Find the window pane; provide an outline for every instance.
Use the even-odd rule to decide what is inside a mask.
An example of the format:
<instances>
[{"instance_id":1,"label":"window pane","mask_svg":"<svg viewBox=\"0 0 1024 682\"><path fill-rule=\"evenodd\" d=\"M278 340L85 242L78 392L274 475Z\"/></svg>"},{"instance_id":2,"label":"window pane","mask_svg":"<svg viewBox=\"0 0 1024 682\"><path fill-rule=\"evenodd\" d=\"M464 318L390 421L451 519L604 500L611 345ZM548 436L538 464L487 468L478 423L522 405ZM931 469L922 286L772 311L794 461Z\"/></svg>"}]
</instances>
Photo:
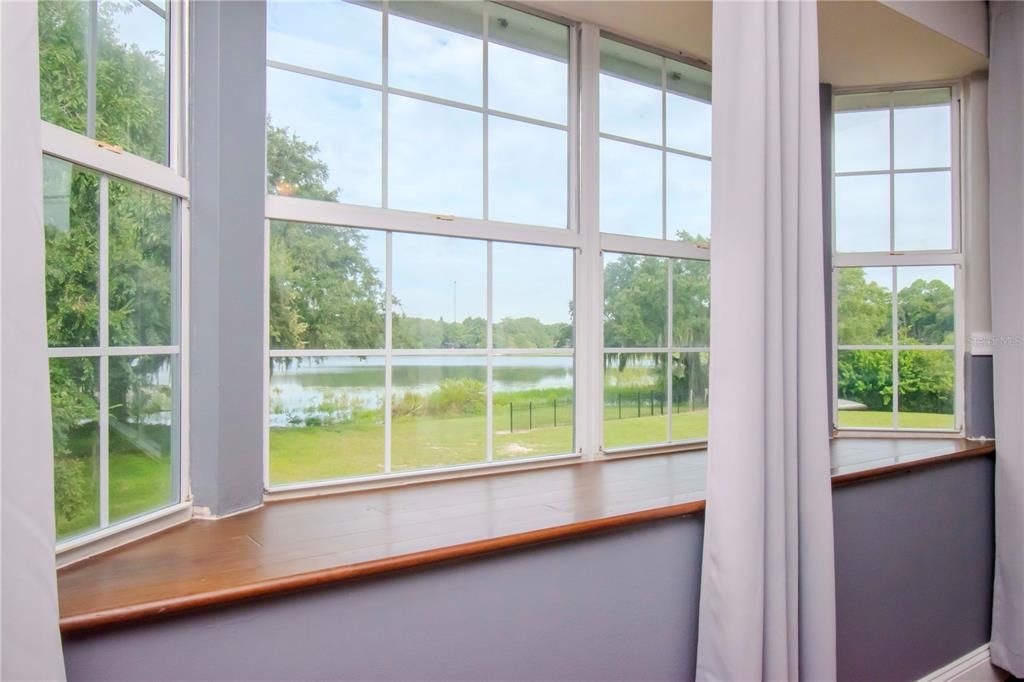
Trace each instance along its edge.
<instances>
[{"instance_id":1,"label":"window pane","mask_svg":"<svg viewBox=\"0 0 1024 682\"><path fill-rule=\"evenodd\" d=\"M278 0L269 0L267 7L268 39L267 47L268 59L379 84L382 76L382 19L380 10L347 2L301 2Z\"/></svg>"},{"instance_id":2,"label":"window pane","mask_svg":"<svg viewBox=\"0 0 1024 682\"><path fill-rule=\"evenodd\" d=\"M677 348L695 348L708 347L710 340L710 261L681 259L673 261L673 346Z\"/></svg>"},{"instance_id":3,"label":"window pane","mask_svg":"<svg viewBox=\"0 0 1024 682\"><path fill-rule=\"evenodd\" d=\"M573 451L573 360L569 357L499 357L494 358L493 417L494 421L493 458L499 460L569 453Z\"/></svg>"},{"instance_id":4,"label":"window pane","mask_svg":"<svg viewBox=\"0 0 1024 682\"><path fill-rule=\"evenodd\" d=\"M274 221L271 225L269 286L270 308L270 343L272 348L301 349L365 349L384 348L386 233L370 230Z\"/></svg>"},{"instance_id":5,"label":"window pane","mask_svg":"<svg viewBox=\"0 0 1024 682\"><path fill-rule=\"evenodd\" d=\"M893 425L892 412L892 352L887 350L839 350L837 367L838 385L838 426L842 427L891 429Z\"/></svg>"},{"instance_id":6,"label":"window pane","mask_svg":"<svg viewBox=\"0 0 1024 682\"><path fill-rule=\"evenodd\" d=\"M668 260L663 258L630 255L604 254L604 342L606 347L662 347L666 346Z\"/></svg>"},{"instance_id":7,"label":"window pane","mask_svg":"<svg viewBox=\"0 0 1024 682\"><path fill-rule=\"evenodd\" d=\"M44 157L44 211L46 266L46 292L49 346L85 347L98 345L99 309L98 289L99 275L99 176L52 157Z\"/></svg>"},{"instance_id":8,"label":"window pane","mask_svg":"<svg viewBox=\"0 0 1024 682\"><path fill-rule=\"evenodd\" d=\"M953 266L933 266L929 267L897 267L899 334L899 344L954 345L954 314L955 306ZM903 378L901 369L901 392Z\"/></svg>"},{"instance_id":9,"label":"window pane","mask_svg":"<svg viewBox=\"0 0 1024 682\"><path fill-rule=\"evenodd\" d=\"M951 172L947 171L937 172L899 174L895 176L895 204L894 208L895 230L895 247L896 251L915 250L947 250L952 248Z\"/></svg>"},{"instance_id":10,"label":"window pane","mask_svg":"<svg viewBox=\"0 0 1024 682\"><path fill-rule=\"evenodd\" d=\"M840 112L835 115L835 172L883 170L889 169L889 110L873 111Z\"/></svg>"},{"instance_id":11,"label":"window pane","mask_svg":"<svg viewBox=\"0 0 1024 682\"><path fill-rule=\"evenodd\" d=\"M56 528L58 541L100 527L99 500L99 423L98 360L94 358L52 358L49 363L53 437Z\"/></svg>"},{"instance_id":12,"label":"window pane","mask_svg":"<svg viewBox=\"0 0 1024 682\"><path fill-rule=\"evenodd\" d=\"M601 231L657 238L662 238L662 151L606 139L601 139L600 144L600 215Z\"/></svg>"},{"instance_id":13,"label":"window pane","mask_svg":"<svg viewBox=\"0 0 1024 682\"><path fill-rule=\"evenodd\" d=\"M392 378L394 394L392 400L392 468L396 471L483 462L486 458L486 357L440 357L397 357L393 359Z\"/></svg>"},{"instance_id":14,"label":"window pane","mask_svg":"<svg viewBox=\"0 0 1024 682\"><path fill-rule=\"evenodd\" d=\"M870 252L875 251L888 252L890 248L890 234L889 175L835 177L836 250L842 252Z\"/></svg>"},{"instance_id":15,"label":"window pane","mask_svg":"<svg viewBox=\"0 0 1024 682\"><path fill-rule=\"evenodd\" d=\"M836 271L838 306L837 319L839 344L864 345L891 345L893 341L892 318L892 268L841 268Z\"/></svg>"},{"instance_id":16,"label":"window pane","mask_svg":"<svg viewBox=\"0 0 1024 682\"><path fill-rule=\"evenodd\" d=\"M672 394L671 439L675 441L702 439L707 439L708 429L709 353L672 353Z\"/></svg>"},{"instance_id":17,"label":"window pane","mask_svg":"<svg viewBox=\"0 0 1024 682\"><path fill-rule=\"evenodd\" d=\"M87 53L87 39L91 4L77 0L43 0L38 3L39 41L40 111L42 120L81 134L88 134L87 127L88 94L86 89L88 68Z\"/></svg>"},{"instance_id":18,"label":"window pane","mask_svg":"<svg viewBox=\"0 0 1024 682\"><path fill-rule=\"evenodd\" d=\"M482 116L478 113L394 95L389 96L388 186L390 208L481 218L483 190Z\"/></svg>"},{"instance_id":19,"label":"window pane","mask_svg":"<svg viewBox=\"0 0 1024 682\"><path fill-rule=\"evenodd\" d=\"M275 358L271 359L269 427L270 483L274 485L384 473L384 407L385 369L383 357L307 357L303 358Z\"/></svg>"},{"instance_id":20,"label":"window pane","mask_svg":"<svg viewBox=\"0 0 1024 682\"><path fill-rule=\"evenodd\" d=\"M110 367L110 520L115 522L172 504L178 499L177 469L177 422L173 384L176 380L176 361L168 356L141 356L137 357L113 357L109 359Z\"/></svg>"},{"instance_id":21,"label":"window pane","mask_svg":"<svg viewBox=\"0 0 1024 682\"><path fill-rule=\"evenodd\" d=\"M604 384L604 449L612 449L666 442L668 436L666 370L667 354L607 353L605 357Z\"/></svg>"},{"instance_id":22,"label":"window pane","mask_svg":"<svg viewBox=\"0 0 1024 682\"><path fill-rule=\"evenodd\" d=\"M267 132L267 180L269 193L380 207L382 166L381 97L379 92L269 67L267 74L268 127Z\"/></svg>"},{"instance_id":23,"label":"window pane","mask_svg":"<svg viewBox=\"0 0 1024 682\"><path fill-rule=\"evenodd\" d=\"M476 105L482 105L483 75L482 4L474 2L402 2L390 6L388 33L388 80L391 87Z\"/></svg>"},{"instance_id":24,"label":"window pane","mask_svg":"<svg viewBox=\"0 0 1024 682\"><path fill-rule=\"evenodd\" d=\"M660 57L624 44L602 38L601 43L601 71L599 85L600 132L662 145L662 65L664 60Z\"/></svg>"},{"instance_id":25,"label":"window pane","mask_svg":"<svg viewBox=\"0 0 1024 682\"><path fill-rule=\"evenodd\" d=\"M711 156L711 129L712 123L711 102L668 92L666 103L667 130L667 146L686 151ZM668 75L671 79L672 72Z\"/></svg>"},{"instance_id":26,"label":"window pane","mask_svg":"<svg viewBox=\"0 0 1024 682\"><path fill-rule=\"evenodd\" d=\"M573 252L568 249L501 243L494 243L492 248L493 288L492 312L494 321L493 344L495 348L567 348L573 346Z\"/></svg>"},{"instance_id":27,"label":"window pane","mask_svg":"<svg viewBox=\"0 0 1024 682\"><path fill-rule=\"evenodd\" d=\"M696 242L707 242L711 235L711 162L673 153L667 153L667 237Z\"/></svg>"},{"instance_id":28,"label":"window pane","mask_svg":"<svg viewBox=\"0 0 1024 682\"><path fill-rule=\"evenodd\" d=\"M394 317L393 328L393 344L395 348L484 348L486 344L487 299L486 242L474 240L395 233L392 238L392 276Z\"/></svg>"},{"instance_id":29,"label":"window pane","mask_svg":"<svg viewBox=\"0 0 1024 682\"><path fill-rule=\"evenodd\" d=\"M168 98L167 25L166 19L148 5L138 2L122 0L98 0L98 49L96 107L96 138L105 142L122 146L125 150L162 164L168 163Z\"/></svg>"},{"instance_id":30,"label":"window pane","mask_svg":"<svg viewBox=\"0 0 1024 682\"><path fill-rule=\"evenodd\" d=\"M898 423L900 428L937 429L955 429L954 411L955 379L954 381L955 365L952 351L899 351L899 408Z\"/></svg>"},{"instance_id":31,"label":"window pane","mask_svg":"<svg viewBox=\"0 0 1024 682\"><path fill-rule=\"evenodd\" d=\"M915 168L944 167L951 165L950 92L947 88L931 90L900 92L894 93L894 147L895 165L896 169Z\"/></svg>"},{"instance_id":32,"label":"window pane","mask_svg":"<svg viewBox=\"0 0 1024 682\"><path fill-rule=\"evenodd\" d=\"M493 220L565 228L567 224L567 198L568 194L567 167L567 134L563 131L490 116L488 123L489 148L488 152L489 174L488 184L489 198L489 218Z\"/></svg>"},{"instance_id":33,"label":"window pane","mask_svg":"<svg viewBox=\"0 0 1024 682\"><path fill-rule=\"evenodd\" d=\"M567 123L568 89L568 30L566 26L492 3L489 7L488 84L488 106L492 109L562 124Z\"/></svg>"},{"instance_id":34,"label":"window pane","mask_svg":"<svg viewBox=\"0 0 1024 682\"><path fill-rule=\"evenodd\" d=\"M177 299L172 271L172 245L175 241L173 201L170 196L129 183L111 180L109 184L110 294L109 328L110 344L115 346L166 345L177 343L174 305Z\"/></svg>"}]
</instances>

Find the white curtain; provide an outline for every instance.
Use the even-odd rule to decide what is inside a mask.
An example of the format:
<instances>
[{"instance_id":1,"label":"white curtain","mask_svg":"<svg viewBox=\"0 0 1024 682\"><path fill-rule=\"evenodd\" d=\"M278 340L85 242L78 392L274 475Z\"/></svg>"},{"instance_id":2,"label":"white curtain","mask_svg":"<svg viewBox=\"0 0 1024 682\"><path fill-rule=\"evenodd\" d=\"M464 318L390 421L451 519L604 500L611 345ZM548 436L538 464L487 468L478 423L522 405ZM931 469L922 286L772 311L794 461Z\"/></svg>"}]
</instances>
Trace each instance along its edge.
<instances>
[{"instance_id":1,"label":"white curtain","mask_svg":"<svg viewBox=\"0 0 1024 682\"><path fill-rule=\"evenodd\" d=\"M991 654L993 663L1019 677L1024 677L1024 5L1013 2L990 2L991 23L989 79L989 200L994 392L995 401L996 471L996 550Z\"/></svg>"},{"instance_id":2,"label":"white curtain","mask_svg":"<svg viewBox=\"0 0 1024 682\"><path fill-rule=\"evenodd\" d=\"M64 670L59 631L54 548L53 473L45 322L42 172L39 114L37 23L35 2L0 2L0 626L0 680L63 680Z\"/></svg>"},{"instance_id":3,"label":"white curtain","mask_svg":"<svg viewBox=\"0 0 1024 682\"><path fill-rule=\"evenodd\" d=\"M835 679L836 671L834 560L830 475L822 218L817 20L816 3L771 0L755 3L715 0L713 7L713 127L712 206L713 237L710 418L707 493L697 667L698 680Z\"/></svg>"}]
</instances>

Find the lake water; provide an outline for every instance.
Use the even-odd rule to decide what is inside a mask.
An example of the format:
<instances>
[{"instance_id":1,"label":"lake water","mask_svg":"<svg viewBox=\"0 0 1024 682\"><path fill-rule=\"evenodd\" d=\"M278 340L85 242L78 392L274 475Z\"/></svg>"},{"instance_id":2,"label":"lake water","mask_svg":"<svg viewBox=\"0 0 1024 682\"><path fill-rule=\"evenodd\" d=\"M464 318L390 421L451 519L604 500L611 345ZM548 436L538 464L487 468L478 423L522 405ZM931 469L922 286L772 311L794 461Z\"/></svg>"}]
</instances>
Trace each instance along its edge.
<instances>
[{"instance_id":1,"label":"lake water","mask_svg":"<svg viewBox=\"0 0 1024 682\"><path fill-rule=\"evenodd\" d=\"M310 417L344 416L354 408L373 409L383 404L385 377L384 357L328 357L314 361L293 359L292 364L275 363L270 381L270 427L287 426ZM393 357L392 366L392 387L396 399L409 392L428 394L436 390L444 379L473 379L485 384L487 374L485 357L439 356L406 357ZM561 356L500 356L493 359L494 392L498 393L567 388L573 386L573 358Z\"/></svg>"}]
</instances>

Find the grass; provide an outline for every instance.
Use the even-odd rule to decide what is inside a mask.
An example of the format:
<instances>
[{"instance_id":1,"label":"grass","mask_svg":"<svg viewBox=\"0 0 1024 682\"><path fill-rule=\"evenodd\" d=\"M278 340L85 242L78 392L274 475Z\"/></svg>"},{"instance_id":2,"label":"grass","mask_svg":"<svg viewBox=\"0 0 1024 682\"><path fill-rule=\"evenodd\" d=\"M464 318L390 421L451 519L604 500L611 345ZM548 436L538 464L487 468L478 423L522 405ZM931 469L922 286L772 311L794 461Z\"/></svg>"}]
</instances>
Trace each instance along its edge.
<instances>
[{"instance_id":1,"label":"grass","mask_svg":"<svg viewBox=\"0 0 1024 682\"><path fill-rule=\"evenodd\" d=\"M270 480L276 485L383 473L384 426L366 420L331 426L276 428L270 430ZM482 415L450 417L395 417L392 427L393 470L398 471L484 462L486 447L486 418ZM119 521L165 505L172 499L171 462L167 456L154 456L122 447L110 454L110 520ZM496 414L493 441L495 461L571 452L573 448L571 423L511 431ZM665 442L668 417L659 414L618 418L617 406L605 408L604 445L608 449ZM72 518L57 517L58 538L64 539L99 526L98 495L95 473L89 465L91 475L86 481L85 502ZM674 413L672 419L673 441L707 437L707 409ZM840 427L891 427L891 412L841 411ZM901 428L952 429L952 415L917 413L899 413ZM515 425L521 421L517 412Z\"/></svg>"},{"instance_id":2,"label":"grass","mask_svg":"<svg viewBox=\"0 0 1024 682\"><path fill-rule=\"evenodd\" d=\"M892 428L892 413L879 411L843 410L838 413L838 427L865 428L876 428L887 429ZM900 412L898 416L898 424L900 428L909 429L943 429L950 430L954 428L954 418L952 414Z\"/></svg>"}]
</instances>

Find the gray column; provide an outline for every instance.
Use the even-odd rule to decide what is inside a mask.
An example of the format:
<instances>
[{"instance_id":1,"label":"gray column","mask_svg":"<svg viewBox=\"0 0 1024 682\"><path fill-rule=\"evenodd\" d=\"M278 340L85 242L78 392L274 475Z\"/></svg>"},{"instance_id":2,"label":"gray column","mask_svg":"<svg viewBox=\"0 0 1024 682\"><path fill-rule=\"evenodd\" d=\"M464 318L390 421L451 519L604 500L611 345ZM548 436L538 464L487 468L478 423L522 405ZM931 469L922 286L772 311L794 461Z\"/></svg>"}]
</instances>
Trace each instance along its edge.
<instances>
[{"instance_id":1,"label":"gray column","mask_svg":"<svg viewBox=\"0 0 1024 682\"><path fill-rule=\"evenodd\" d=\"M261 504L263 485L263 377L265 320L264 313L265 92L265 4L261 2L192 2L191 35L191 185L192 189L190 287L190 455L192 490L197 515L219 516Z\"/></svg>"}]
</instances>

